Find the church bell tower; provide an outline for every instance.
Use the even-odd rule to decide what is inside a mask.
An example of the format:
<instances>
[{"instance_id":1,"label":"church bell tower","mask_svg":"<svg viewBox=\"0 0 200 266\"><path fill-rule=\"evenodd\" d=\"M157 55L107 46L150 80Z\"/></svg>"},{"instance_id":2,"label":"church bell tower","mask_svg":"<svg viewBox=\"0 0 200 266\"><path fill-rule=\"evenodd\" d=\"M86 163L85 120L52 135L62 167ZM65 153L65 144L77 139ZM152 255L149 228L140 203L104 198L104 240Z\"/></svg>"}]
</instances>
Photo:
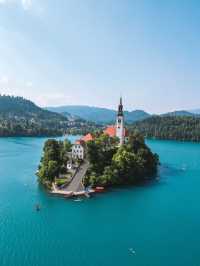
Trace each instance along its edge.
<instances>
[{"instance_id":1,"label":"church bell tower","mask_svg":"<svg viewBox=\"0 0 200 266\"><path fill-rule=\"evenodd\" d=\"M116 136L119 138L120 142L120 146L124 144L125 139L124 132L125 134L124 121L124 117L123 108L122 97L120 97L120 103L118 109L117 119L116 124Z\"/></svg>"}]
</instances>

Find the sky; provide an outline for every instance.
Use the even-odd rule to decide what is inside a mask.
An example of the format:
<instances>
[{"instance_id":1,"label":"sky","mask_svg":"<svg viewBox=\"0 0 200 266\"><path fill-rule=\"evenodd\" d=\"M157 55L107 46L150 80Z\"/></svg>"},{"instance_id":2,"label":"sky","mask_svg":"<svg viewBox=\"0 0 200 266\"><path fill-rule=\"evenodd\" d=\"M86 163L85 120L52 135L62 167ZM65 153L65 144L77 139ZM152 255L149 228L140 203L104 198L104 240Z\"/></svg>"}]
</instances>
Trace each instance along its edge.
<instances>
[{"instance_id":1,"label":"sky","mask_svg":"<svg viewBox=\"0 0 200 266\"><path fill-rule=\"evenodd\" d=\"M40 106L79 105L85 105L115 108L118 103L120 95L123 96L125 109L129 110L142 109L151 113L160 113L176 110L200 108L200 0L101 0L0 0L0 94L8 94L22 96L33 101Z\"/></svg>"}]
</instances>

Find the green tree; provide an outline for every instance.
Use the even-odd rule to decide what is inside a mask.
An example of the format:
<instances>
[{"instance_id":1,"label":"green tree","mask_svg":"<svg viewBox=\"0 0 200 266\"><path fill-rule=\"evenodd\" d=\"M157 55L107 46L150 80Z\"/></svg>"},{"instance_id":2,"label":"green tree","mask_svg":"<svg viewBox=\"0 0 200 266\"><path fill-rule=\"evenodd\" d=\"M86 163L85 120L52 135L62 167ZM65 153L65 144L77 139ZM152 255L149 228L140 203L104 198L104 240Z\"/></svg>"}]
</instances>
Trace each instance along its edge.
<instances>
[{"instance_id":1,"label":"green tree","mask_svg":"<svg viewBox=\"0 0 200 266\"><path fill-rule=\"evenodd\" d=\"M152 153L145 143L144 138L137 132L132 134L131 133L128 143L119 148L118 147L118 142L109 138L103 135L98 137L95 141L88 143L88 157L90 161L90 168L87 174L85 181L85 185L101 185L106 186L124 184L133 184L140 181L150 177L156 173L157 168L159 161L158 155Z\"/></svg>"},{"instance_id":2,"label":"green tree","mask_svg":"<svg viewBox=\"0 0 200 266\"><path fill-rule=\"evenodd\" d=\"M43 150L43 156L42 156L38 170L39 181L45 184L50 185L48 184L54 182L55 178L59 176L59 174L66 174L67 170L66 166L68 159L68 152L71 148L71 144L67 141L58 141L54 139L50 139L45 142Z\"/></svg>"},{"instance_id":3,"label":"green tree","mask_svg":"<svg viewBox=\"0 0 200 266\"><path fill-rule=\"evenodd\" d=\"M48 163L48 170L47 172L48 178L50 181L54 181L55 177L57 177L59 173L59 165L57 161L53 161L51 159Z\"/></svg>"}]
</instances>

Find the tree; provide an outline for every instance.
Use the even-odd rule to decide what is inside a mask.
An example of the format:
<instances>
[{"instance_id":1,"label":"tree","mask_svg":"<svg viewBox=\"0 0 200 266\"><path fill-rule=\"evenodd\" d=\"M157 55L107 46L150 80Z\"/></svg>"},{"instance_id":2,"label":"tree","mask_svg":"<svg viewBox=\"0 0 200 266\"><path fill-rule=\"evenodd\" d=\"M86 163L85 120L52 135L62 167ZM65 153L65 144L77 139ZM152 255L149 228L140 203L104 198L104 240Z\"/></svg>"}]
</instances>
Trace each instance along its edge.
<instances>
[{"instance_id":1,"label":"tree","mask_svg":"<svg viewBox=\"0 0 200 266\"><path fill-rule=\"evenodd\" d=\"M53 139L50 139L46 141L44 147L43 152L44 150L44 155L43 159L44 163L51 161L60 161L60 146L59 142Z\"/></svg>"},{"instance_id":2,"label":"tree","mask_svg":"<svg viewBox=\"0 0 200 266\"><path fill-rule=\"evenodd\" d=\"M70 152L72 147L72 145L70 141L66 139L63 141L64 152L65 151L66 152Z\"/></svg>"},{"instance_id":3,"label":"tree","mask_svg":"<svg viewBox=\"0 0 200 266\"><path fill-rule=\"evenodd\" d=\"M48 163L48 170L47 172L48 178L50 181L54 181L55 177L57 177L59 173L59 165L57 161L53 161L51 159Z\"/></svg>"},{"instance_id":4,"label":"tree","mask_svg":"<svg viewBox=\"0 0 200 266\"><path fill-rule=\"evenodd\" d=\"M85 185L98 185L107 186L123 184L133 184L137 182L141 181L151 176L156 173L157 167L159 160L158 156L152 153L145 143L143 138L138 132L131 135L128 143L119 148L116 141L108 138L103 135L98 137L95 141L88 143L88 157L90 161L90 168L87 174L85 181Z\"/></svg>"},{"instance_id":5,"label":"tree","mask_svg":"<svg viewBox=\"0 0 200 266\"><path fill-rule=\"evenodd\" d=\"M43 156L42 156L38 170L39 181L45 184L47 183L48 184L54 182L55 178L59 176L59 174L66 174L67 170L66 166L68 159L68 155L67 153L71 147L71 143L67 141L59 141L52 139L50 139L45 142L43 150Z\"/></svg>"}]
</instances>

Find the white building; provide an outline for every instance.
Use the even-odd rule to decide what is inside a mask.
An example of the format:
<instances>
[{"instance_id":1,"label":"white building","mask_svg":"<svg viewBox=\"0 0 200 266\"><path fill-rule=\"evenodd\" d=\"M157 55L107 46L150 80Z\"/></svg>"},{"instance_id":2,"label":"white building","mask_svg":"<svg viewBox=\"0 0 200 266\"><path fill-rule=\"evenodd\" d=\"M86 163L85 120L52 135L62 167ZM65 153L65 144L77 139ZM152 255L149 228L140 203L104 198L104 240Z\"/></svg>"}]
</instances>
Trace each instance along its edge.
<instances>
[{"instance_id":1,"label":"white building","mask_svg":"<svg viewBox=\"0 0 200 266\"><path fill-rule=\"evenodd\" d=\"M72 147L72 158L75 159L82 159L83 161L85 153L85 149L86 145L85 145L88 141L92 141L94 139L92 135L92 134L89 133L83 137L79 140L78 139Z\"/></svg>"},{"instance_id":2,"label":"white building","mask_svg":"<svg viewBox=\"0 0 200 266\"><path fill-rule=\"evenodd\" d=\"M84 157L84 143L82 143L79 139L72 147L72 158L75 159L82 159L83 161Z\"/></svg>"}]
</instances>

